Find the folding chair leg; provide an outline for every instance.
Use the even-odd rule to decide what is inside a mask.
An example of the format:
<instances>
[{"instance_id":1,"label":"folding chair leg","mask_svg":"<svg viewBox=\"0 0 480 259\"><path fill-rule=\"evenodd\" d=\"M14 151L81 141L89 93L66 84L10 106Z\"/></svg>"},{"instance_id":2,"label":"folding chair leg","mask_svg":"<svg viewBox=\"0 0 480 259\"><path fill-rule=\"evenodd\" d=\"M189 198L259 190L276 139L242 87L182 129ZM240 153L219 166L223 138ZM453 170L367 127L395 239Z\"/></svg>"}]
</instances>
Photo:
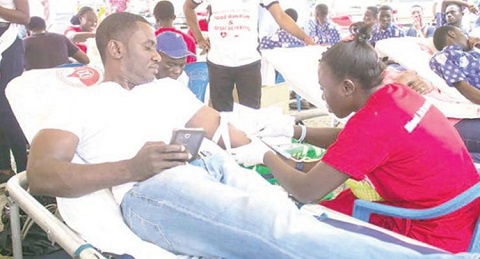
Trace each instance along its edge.
<instances>
[{"instance_id":1,"label":"folding chair leg","mask_svg":"<svg viewBox=\"0 0 480 259\"><path fill-rule=\"evenodd\" d=\"M7 199L9 200L10 212L10 220L12 236L11 235L12 241L14 259L23 259L22 248L21 231L20 220L19 207L17 203L11 199Z\"/></svg>"}]
</instances>

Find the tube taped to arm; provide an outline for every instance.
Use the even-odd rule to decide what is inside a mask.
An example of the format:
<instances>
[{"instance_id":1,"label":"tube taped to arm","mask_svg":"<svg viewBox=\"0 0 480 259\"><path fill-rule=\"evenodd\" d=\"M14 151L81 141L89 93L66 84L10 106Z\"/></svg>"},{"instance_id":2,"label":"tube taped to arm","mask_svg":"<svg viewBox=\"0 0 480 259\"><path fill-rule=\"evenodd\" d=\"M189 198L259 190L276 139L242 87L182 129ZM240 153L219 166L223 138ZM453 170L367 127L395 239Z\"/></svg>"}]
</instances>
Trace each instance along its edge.
<instances>
[{"instance_id":1,"label":"tube taped to arm","mask_svg":"<svg viewBox=\"0 0 480 259\"><path fill-rule=\"evenodd\" d=\"M218 144L218 142L220 139L220 137L222 137L225 148L227 152L227 153L231 154L231 143L229 133L229 127L230 113L226 112L221 112L220 115L220 123L217 129L212 138L212 141Z\"/></svg>"}]
</instances>

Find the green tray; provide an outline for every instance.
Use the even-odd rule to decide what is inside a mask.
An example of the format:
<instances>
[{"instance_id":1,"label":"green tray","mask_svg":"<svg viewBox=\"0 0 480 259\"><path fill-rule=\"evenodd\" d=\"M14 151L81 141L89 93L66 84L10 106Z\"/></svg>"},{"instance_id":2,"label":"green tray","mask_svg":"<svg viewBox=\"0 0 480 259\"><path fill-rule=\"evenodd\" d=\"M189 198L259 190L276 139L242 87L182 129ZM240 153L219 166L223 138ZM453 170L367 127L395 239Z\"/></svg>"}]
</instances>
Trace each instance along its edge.
<instances>
[{"instance_id":1,"label":"green tray","mask_svg":"<svg viewBox=\"0 0 480 259\"><path fill-rule=\"evenodd\" d=\"M326 150L309 144L303 143L298 143L297 139L292 139L292 143L287 145L282 145L278 147L288 153L292 156L292 160L304 162L312 162L317 161L321 159ZM254 166L246 167L246 168L254 170L270 183L275 185L279 185L278 181L274 178L269 168L263 165L256 165ZM330 193L320 200L330 200L334 197L334 193Z\"/></svg>"}]
</instances>

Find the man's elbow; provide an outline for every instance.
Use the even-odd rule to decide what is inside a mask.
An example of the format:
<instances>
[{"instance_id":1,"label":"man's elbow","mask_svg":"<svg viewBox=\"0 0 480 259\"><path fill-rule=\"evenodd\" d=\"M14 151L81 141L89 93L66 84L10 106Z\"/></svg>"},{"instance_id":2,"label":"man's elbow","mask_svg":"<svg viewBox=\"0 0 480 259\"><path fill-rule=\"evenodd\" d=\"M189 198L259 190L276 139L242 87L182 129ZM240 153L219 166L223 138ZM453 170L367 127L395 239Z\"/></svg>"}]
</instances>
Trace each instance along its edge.
<instances>
[{"instance_id":1,"label":"man's elbow","mask_svg":"<svg viewBox=\"0 0 480 259\"><path fill-rule=\"evenodd\" d=\"M32 194L37 195L45 195L48 193L43 185L44 183L45 182L40 179L42 177L37 177L37 176L34 171L34 170L27 168L27 176L29 192Z\"/></svg>"}]
</instances>

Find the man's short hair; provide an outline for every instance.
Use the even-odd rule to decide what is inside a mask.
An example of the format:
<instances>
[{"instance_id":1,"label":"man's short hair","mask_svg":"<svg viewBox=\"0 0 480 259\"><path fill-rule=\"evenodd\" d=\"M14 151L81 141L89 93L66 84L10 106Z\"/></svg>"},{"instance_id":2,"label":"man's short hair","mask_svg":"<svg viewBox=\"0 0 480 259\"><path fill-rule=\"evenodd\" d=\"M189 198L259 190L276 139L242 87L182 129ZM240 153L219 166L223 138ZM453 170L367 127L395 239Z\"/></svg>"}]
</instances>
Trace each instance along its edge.
<instances>
[{"instance_id":1,"label":"man's short hair","mask_svg":"<svg viewBox=\"0 0 480 259\"><path fill-rule=\"evenodd\" d=\"M423 7L421 5L415 4L413 5L412 5L410 9L416 8L420 8L423 12Z\"/></svg>"},{"instance_id":2,"label":"man's short hair","mask_svg":"<svg viewBox=\"0 0 480 259\"><path fill-rule=\"evenodd\" d=\"M28 30L35 31L39 31L46 30L46 23L44 19L40 17L36 16L32 16L30 19L30 21L26 27Z\"/></svg>"},{"instance_id":3,"label":"man's short hair","mask_svg":"<svg viewBox=\"0 0 480 259\"><path fill-rule=\"evenodd\" d=\"M381 6L380 6L378 10L381 11L392 11L393 13L393 10L391 6L387 5L383 5Z\"/></svg>"},{"instance_id":4,"label":"man's short hair","mask_svg":"<svg viewBox=\"0 0 480 259\"><path fill-rule=\"evenodd\" d=\"M103 63L105 64L106 58L106 52L107 46L110 41L114 39L126 44L130 38L132 34L134 34L138 28L137 22L142 22L150 25L146 19L139 15L134 14L127 12L123 12L119 13L114 13L107 16L100 24L97 29L95 38L97 47Z\"/></svg>"},{"instance_id":5,"label":"man's short hair","mask_svg":"<svg viewBox=\"0 0 480 259\"><path fill-rule=\"evenodd\" d=\"M298 14L295 9L291 8L289 8L285 10L285 13L293 19L291 20L295 20L293 21L297 22L298 16Z\"/></svg>"},{"instance_id":6,"label":"man's short hair","mask_svg":"<svg viewBox=\"0 0 480 259\"><path fill-rule=\"evenodd\" d=\"M321 13L321 14L328 15L329 9L328 11L328 6L325 4L321 3L317 5L316 6L315 10Z\"/></svg>"},{"instance_id":7,"label":"man's short hair","mask_svg":"<svg viewBox=\"0 0 480 259\"><path fill-rule=\"evenodd\" d=\"M454 5L452 6L457 6L460 11L463 11L464 7L461 5L457 3L453 2L448 2L450 3L446 4L445 9L442 11L445 12L448 7Z\"/></svg>"},{"instance_id":8,"label":"man's short hair","mask_svg":"<svg viewBox=\"0 0 480 259\"><path fill-rule=\"evenodd\" d=\"M368 10L372 13L372 15L378 19L378 13L379 11L378 7L374 6L368 6L367 9Z\"/></svg>"},{"instance_id":9,"label":"man's short hair","mask_svg":"<svg viewBox=\"0 0 480 259\"><path fill-rule=\"evenodd\" d=\"M445 26L438 27L435 31L433 37L433 41L434 45L437 50L441 50L447 46L447 42L448 32L449 32L455 29L455 27L450 25L443 25Z\"/></svg>"},{"instance_id":10,"label":"man's short hair","mask_svg":"<svg viewBox=\"0 0 480 259\"><path fill-rule=\"evenodd\" d=\"M154 16L157 21L173 19L175 18L175 12L173 4L169 1L165 0L162 0L157 3L154 8Z\"/></svg>"}]
</instances>

